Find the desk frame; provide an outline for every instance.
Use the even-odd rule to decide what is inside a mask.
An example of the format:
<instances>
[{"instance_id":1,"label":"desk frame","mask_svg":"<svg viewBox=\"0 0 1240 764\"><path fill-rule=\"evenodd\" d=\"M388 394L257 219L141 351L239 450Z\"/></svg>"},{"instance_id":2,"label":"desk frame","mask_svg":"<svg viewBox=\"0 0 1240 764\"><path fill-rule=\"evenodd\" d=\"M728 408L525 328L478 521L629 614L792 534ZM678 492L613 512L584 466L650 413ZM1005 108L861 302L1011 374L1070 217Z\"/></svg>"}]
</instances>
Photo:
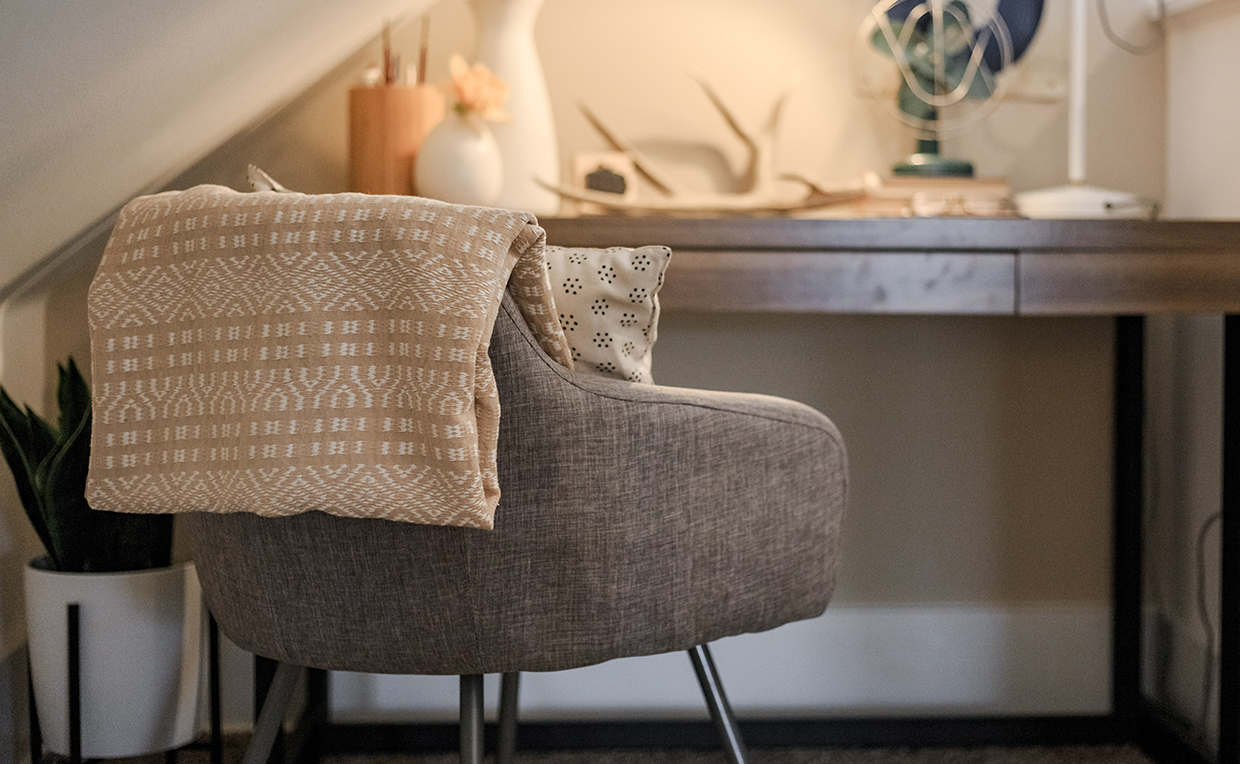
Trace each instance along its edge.
<instances>
[{"instance_id":1,"label":"desk frame","mask_svg":"<svg viewBox=\"0 0 1240 764\"><path fill-rule=\"evenodd\" d=\"M902 728L924 743L976 743L1002 728L1010 739L1028 742L1077 736L1083 743L1109 739L1135 742L1158 761L1240 763L1240 223L1183 221L1073 221L985 219L892 219L858 220L604 218L546 219L549 243L565 246L637 246L663 243L675 251L661 298L664 310L767 312L927 313L1014 315L1103 315L1115 317L1112 711L1104 717L919 720L871 720L889 733ZM1210 313L1225 315L1224 350L1219 729L1216 759L1185 741L1185 730L1146 699L1141 689L1145 385L1145 314ZM835 737L823 728L814 739Z\"/></svg>"}]
</instances>

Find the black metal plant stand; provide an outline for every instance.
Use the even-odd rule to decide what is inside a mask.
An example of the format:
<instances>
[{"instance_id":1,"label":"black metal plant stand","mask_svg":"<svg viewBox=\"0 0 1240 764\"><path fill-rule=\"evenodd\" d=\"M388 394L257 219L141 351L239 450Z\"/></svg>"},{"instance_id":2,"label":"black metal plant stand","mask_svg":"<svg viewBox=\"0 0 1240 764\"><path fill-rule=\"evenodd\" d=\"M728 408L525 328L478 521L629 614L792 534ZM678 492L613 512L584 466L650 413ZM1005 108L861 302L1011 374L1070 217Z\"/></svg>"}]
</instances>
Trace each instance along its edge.
<instances>
[{"instance_id":1,"label":"black metal plant stand","mask_svg":"<svg viewBox=\"0 0 1240 764\"><path fill-rule=\"evenodd\" d=\"M79 764L83 761L81 753L81 675L80 604L72 603L67 605L67 657L69 744L69 764ZM223 764L223 741L221 727L221 716L219 654L219 634L215 619L208 612L208 666L210 737L206 743L195 742L178 749L165 751L165 764L175 764L179 750L209 750L211 764ZM42 764L45 760L42 735L39 723L33 684L31 658L27 649L27 664L29 734L32 764Z\"/></svg>"}]
</instances>

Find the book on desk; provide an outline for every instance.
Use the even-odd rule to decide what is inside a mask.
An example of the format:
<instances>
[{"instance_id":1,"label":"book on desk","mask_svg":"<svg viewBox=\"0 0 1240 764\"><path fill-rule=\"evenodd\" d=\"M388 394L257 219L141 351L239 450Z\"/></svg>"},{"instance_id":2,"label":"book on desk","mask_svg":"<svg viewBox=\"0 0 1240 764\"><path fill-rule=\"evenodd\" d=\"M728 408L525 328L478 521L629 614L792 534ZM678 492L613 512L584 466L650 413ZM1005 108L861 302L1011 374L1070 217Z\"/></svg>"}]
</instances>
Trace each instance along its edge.
<instances>
[{"instance_id":1,"label":"book on desk","mask_svg":"<svg viewBox=\"0 0 1240 764\"><path fill-rule=\"evenodd\" d=\"M1009 184L1005 179L988 179L898 176L881 179L876 183L867 183L866 194L848 205L849 214L858 217L946 217L957 216L980 217L1016 217L1016 212L1011 200Z\"/></svg>"}]
</instances>

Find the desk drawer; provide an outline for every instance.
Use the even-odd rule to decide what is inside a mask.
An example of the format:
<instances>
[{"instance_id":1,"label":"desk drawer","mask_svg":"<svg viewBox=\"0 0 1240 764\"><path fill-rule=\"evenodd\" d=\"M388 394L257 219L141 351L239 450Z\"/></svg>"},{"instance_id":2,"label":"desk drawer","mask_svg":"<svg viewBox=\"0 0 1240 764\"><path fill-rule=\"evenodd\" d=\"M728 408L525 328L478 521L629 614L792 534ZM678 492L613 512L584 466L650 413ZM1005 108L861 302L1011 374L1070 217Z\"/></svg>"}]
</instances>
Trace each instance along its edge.
<instances>
[{"instance_id":1,"label":"desk drawer","mask_svg":"<svg viewBox=\"0 0 1240 764\"><path fill-rule=\"evenodd\" d=\"M1180 252L1172 253L1132 252L1051 252L1021 253L1019 257L1020 309L1021 314L1092 314L1097 315L1163 313L1240 313L1240 255L1233 252Z\"/></svg>"},{"instance_id":2,"label":"desk drawer","mask_svg":"<svg viewBox=\"0 0 1240 764\"><path fill-rule=\"evenodd\" d=\"M704 312L784 312L1014 314L1016 303L1016 265L1013 253L881 253L678 250L674 252L660 296L661 305L668 310Z\"/></svg>"}]
</instances>

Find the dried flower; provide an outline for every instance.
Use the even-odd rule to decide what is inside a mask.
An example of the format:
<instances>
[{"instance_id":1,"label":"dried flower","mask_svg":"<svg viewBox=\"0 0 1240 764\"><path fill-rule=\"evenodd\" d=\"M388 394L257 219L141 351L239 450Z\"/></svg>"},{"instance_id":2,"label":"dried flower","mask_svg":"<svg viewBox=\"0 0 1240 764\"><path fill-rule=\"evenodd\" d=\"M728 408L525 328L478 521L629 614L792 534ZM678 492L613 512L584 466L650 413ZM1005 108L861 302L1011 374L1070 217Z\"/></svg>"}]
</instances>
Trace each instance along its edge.
<instances>
[{"instance_id":1,"label":"dried flower","mask_svg":"<svg viewBox=\"0 0 1240 764\"><path fill-rule=\"evenodd\" d=\"M450 61L450 69L453 81L453 88L457 103L454 108L463 115L471 111L486 120L502 122L510 121L511 117L503 108L509 93L509 85L494 75L481 63L475 63L471 68L460 54L456 54Z\"/></svg>"}]
</instances>

